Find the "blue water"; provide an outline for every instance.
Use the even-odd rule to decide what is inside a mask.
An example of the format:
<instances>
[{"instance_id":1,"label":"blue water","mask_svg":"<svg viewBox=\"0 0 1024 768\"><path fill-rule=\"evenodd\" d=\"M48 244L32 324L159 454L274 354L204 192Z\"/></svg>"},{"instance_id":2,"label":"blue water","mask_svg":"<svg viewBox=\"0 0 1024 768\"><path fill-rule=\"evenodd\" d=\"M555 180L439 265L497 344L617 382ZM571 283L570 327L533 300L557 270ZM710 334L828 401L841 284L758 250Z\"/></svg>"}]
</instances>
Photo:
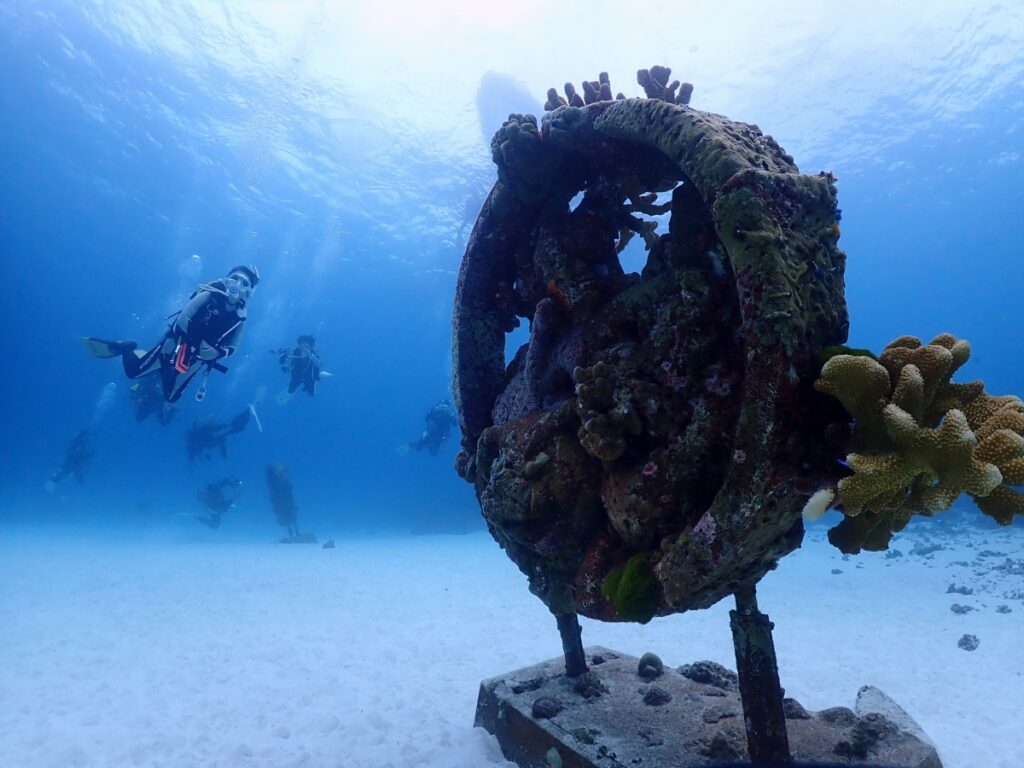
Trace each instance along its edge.
<instances>
[{"instance_id":1,"label":"blue water","mask_svg":"<svg viewBox=\"0 0 1024 768\"><path fill-rule=\"evenodd\" d=\"M235 474L246 482L232 525L271 520L263 469L277 460L289 467L302 522L315 531L480 527L472 490L453 473L457 434L436 457L397 450L421 433L425 410L449 393L450 311L458 265L473 218L493 178L486 142L504 113L537 109L547 86L610 69L614 89L638 94L631 72L660 60L696 84L693 106L759 124L792 153L804 171L832 170L838 177L853 345L876 348L904 332L926 337L948 330L971 341L975 353L961 378L985 378L990 392L1024 394L1021 215L1024 210L1024 20L1014 7L893 11L894 40L877 40L878 9L832 18L804 4L759 36L756 18L739 34L704 5L684 30L622 31L616 45L586 47L556 31L581 23L581 38L627 28L612 19L578 19L530 6L508 31L481 9L463 18L450 9L383 26L340 4L160 4L3 0L0 4L0 331L5 370L0 382L0 519L157 526L198 508L193 494L202 483ZM259 265L264 278L250 304L250 323L229 374L212 376L206 402L186 401L171 426L135 421L118 363L86 357L77 339L84 334L152 342L195 285L248 261ZM184 430L204 415L226 420L244 408L261 385L270 393L259 409L263 428L229 438L229 457L190 465L184 451ZM269 350L315 332L328 378L312 401L300 394L282 408L271 397L286 381ZM92 427L97 456L84 484L64 483L51 495L43 488L74 432ZM394 31L357 54L346 55L364 29ZM98 406L110 381L117 384L109 406ZM842 47L852 39L865 46L863 53Z\"/></svg>"}]
</instances>

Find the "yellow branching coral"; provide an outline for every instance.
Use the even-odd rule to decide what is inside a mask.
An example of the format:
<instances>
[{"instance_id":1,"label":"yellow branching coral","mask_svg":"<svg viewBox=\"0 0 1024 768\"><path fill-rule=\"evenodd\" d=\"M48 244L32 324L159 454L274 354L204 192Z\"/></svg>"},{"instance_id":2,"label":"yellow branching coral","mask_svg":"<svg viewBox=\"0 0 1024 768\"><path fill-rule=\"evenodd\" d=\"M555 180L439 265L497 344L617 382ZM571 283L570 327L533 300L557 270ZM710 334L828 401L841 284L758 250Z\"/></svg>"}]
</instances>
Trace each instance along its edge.
<instances>
[{"instance_id":1,"label":"yellow branching coral","mask_svg":"<svg viewBox=\"0 0 1024 768\"><path fill-rule=\"evenodd\" d=\"M885 431L881 416L892 389L889 375L885 368L870 357L847 355L836 355L827 361L815 386L819 391L832 395L841 401L847 412L853 416L859 432L858 438L874 443L885 440Z\"/></svg>"},{"instance_id":2,"label":"yellow branching coral","mask_svg":"<svg viewBox=\"0 0 1024 768\"><path fill-rule=\"evenodd\" d=\"M882 499L887 499L900 489L909 488L918 477L923 476L933 481L931 486L919 494L922 511L934 512L947 509L961 492L984 496L991 492L1002 480L999 470L993 465L974 458L978 444L962 412L954 409L948 412L940 427L933 429L921 426L910 414L891 402L883 410L883 419L897 451L874 455L852 453L847 459L855 474L839 482L839 494L847 514L855 515Z\"/></svg>"},{"instance_id":3,"label":"yellow branching coral","mask_svg":"<svg viewBox=\"0 0 1024 768\"><path fill-rule=\"evenodd\" d=\"M914 513L929 515L947 509L962 492L970 494L984 513L1007 525L1015 514L1024 514L1024 495L1009 486L1024 484L1024 402L1014 396L992 396L985 392L983 382L953 383L949 379L970 357L969 343L944 333L924 346L916 337L904 336L888 345L877 360L865 356L837 355L826 362L814 387L839 399L854 420L854 451L846 459L853 474L839 481L837 490L844 514L851 518L867 513L870 519L848 524L832 541L842 548L857 552L860 548L885 549L892 531L899 531Z\"/></svg>"},{"instance_id":4,"label":"yellow branching coral","mask_svg":"<svg viewBox=\"0 0 1024 768\"><path fill-rule=\"evenodd\" d=\"M1001 485L985 498L975 498L976 505L987 515L993 518L1001 525L1009 525L1015 515L1024 515L1024 495L1005 485Z\"/></svg>"}]
</instances>

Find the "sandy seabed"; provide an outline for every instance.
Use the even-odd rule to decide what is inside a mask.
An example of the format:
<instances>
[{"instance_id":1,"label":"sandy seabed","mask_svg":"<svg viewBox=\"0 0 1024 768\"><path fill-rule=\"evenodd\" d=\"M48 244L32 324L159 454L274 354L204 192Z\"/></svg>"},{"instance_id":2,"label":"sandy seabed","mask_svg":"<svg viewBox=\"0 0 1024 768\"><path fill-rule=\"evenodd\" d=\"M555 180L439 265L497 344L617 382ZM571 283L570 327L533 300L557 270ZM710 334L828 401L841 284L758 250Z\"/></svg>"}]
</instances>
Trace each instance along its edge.
<instances>
[{"instance_id":1,"label":"sandy seabed","mask_svg":"<svg viewBox=\"0 0 1024 768\"><path fill-rule=\"evenodd\" d=\"M336 548L236 542L216 538L135 543L88 535L0 527L0 766L26 768L89 766L230 766L374 768L508 766L492 736L472 726L479 681L561 654L553 619L488 535L338 538ZM818 529L759 586L760 606L773 620L782 681L788 693L810 709L852 704L860 685L875 684L902 705L933 739L947 768L1022 768L1024 757L1024 530L944 526L928 522L913 527L895 542L903 557L867 554L843 560ZM584 622L584 641L637 655L652 649L672 666L707 658L733 667L727 600L708 610L654 621L645 626ZM971 653L956 645L963 634L977 635L981 645ZM973 595L947 594L951 584L975 590ZM927 555L910 553L930 544L945 547ZM950 611L954 602L976 609L962 615Z\"/></svg>"}]
</instances>

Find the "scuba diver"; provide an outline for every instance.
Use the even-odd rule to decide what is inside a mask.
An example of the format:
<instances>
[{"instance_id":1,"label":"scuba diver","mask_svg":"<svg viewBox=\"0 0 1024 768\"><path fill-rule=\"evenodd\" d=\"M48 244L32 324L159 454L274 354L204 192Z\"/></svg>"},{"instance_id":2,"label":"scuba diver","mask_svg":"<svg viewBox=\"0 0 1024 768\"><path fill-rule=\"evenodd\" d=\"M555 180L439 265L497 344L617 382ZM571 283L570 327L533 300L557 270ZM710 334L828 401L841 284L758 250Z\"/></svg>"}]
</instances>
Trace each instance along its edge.
<instances>
[{"instance_id":1,"label":"scuba diver","mask_svg":"<svg viewBox=\"0 0 1024 768\"><path fill-rule=\"evenodd\" d=\"M135 341L111 341L83 336L82 341L91 355L101 358L121 357L126 376L131 379L159 373L163 397L169 402L177 402L199 372L204 370L204 378L194 398L201 402L206 396L206 378L213 369L224 373L228 369L218 361L236 352L247 315L246 305L260 279L259 271L254 265L241 265L233 268L226 277L201 285L181 310L168 318L172 322L165 334L150 350L143 352Z\"/></svg>"},{"instance_id":2,"label":"scuba diver","mask_svg":"<svg viewBox=\"0 0 1024 768\"><path fill-rule=\"evenodd\" d=\"M48 491L52 493L56 490L56 485L72 476L79 483L84 483L84 475L90 464L94 454L90 433L86 430L81 430L73 436L67 447L65 458L62 466L51 474L45 485Z\"/></svg>"},{"instance_id":3,"label":"scuba diver","mask_svg":"<svg viewBox=\"0 0 1024 768\"><path fill-rule=\"evenodd\" d=\"M282 389L276 397L277 402L283 405L301 388L311 397L315 394L316 387L321 377L319 354L315 339L312 335L300 335L294 348L283 347L271 352L277 355L282 371L290 374L290 381L286 388Z\"/></svg>"},{"instance_id":4,"label":"scuba diver","mask_svg":"<svg viewBox=\"0 0 1024 768\"><path fill-rule=\"evenodd\" d=\"M145 376L130 387L130 391L136 420L141 422L155 414L160 425L165 426L170 423L174 415L174 406L166 401L161 390L157 376Z\"/></svg>"},{"instance_id":5,"label":"scuba diver","mask_svg":"<svg viewBox=\"0 0 1024 768\"><path fill-rule=\"evenodd\" d=\"M420 452L426 447L432 456L436 456L440 449L441 445L449 439L451 428L457 421L449 400L445 398L433 406L425 415L426 427L418 440L408 443L407 448Z\"/></svg>"},{"instance_id":6,"label":"scuba diver","mask_svg":"<svg viewBox=\"0 0 1024 768\"><path fill-rule=\"evenodd\" d=\"M259 431L263 431L255 406L261 402L265 388L259 387L255 400L229 422L225 423L216 422L212 417L206 417L194 423L187 432L185 438L187 454L190 462L197 460L208 460L213 449L219 449L222 458L227 458L227 449L226 440L228 436L241 432L248 426L250 420L254 420Z\"/></svg>"},{"instance_id":7,"label":"scuba diver","mask_svg":"<svg viewBox=\"0 0 1024 768\"><path fill-rule=\"evenodd\" d=\"M222 514L234 508L238 496L225 494L224 489L239 489L243 484L241 480L233 477L227 477L217 482L208 484L197 491L197 499L211 511L209 517L201 517L197 515L192 515L196 520L207 527L216 528L220 526Z\"/></svg>"}]
</instances>

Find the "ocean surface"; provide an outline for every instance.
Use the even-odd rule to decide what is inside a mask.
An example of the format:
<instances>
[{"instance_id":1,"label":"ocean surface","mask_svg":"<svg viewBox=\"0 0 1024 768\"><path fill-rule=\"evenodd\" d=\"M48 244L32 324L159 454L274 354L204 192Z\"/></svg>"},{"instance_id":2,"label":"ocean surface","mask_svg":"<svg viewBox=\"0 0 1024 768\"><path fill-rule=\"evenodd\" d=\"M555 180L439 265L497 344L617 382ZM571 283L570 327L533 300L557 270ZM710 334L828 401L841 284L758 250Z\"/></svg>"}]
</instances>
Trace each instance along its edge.
<instances>
[{"instance_id":1,"label":"ocean surface","mask_svg":"<svg viewBox=\"0 0 1024 768\"><path fill-rule=\"evenodd\" d=\"M1009 3L819 3L520 2L516 4L288 1L0 0L0 351L0 659L0 766L506 765L494 740L471 725L478 681L560 653L553 622L483 526L471 487L456 476L457 428L436 453L412 450L430 408L450 395L451 307L465 242L495 175L488 141L510 112L541 114L546 88L610 73L613 90L640 96L636 69L662 63L696 87L690 106L758 125L791 153L803 172L831 171L837 176L852 346L879 349L896 336L953 333L970 341L973 353L957 380L983 379L989 392L1024 395L1024 254L1019 225L1024 207L1024 5ZM948 768L1024 766L1024 677L1022 575L1001 565L1024 558L1024 524L997 529L967 505L914 525L893 542L907 557L863 556L846 561L823 540L829 519L811 526L804 547L765 580L761 606L776 622L783 682L808 708L850 703L859 684L878 684L909 710L936 742ZM261 272L238 353L209 378L205 401L185 395L165 425L142 419L118 361L87 356L80 336L155 342L194 289L241 264L256 264ZM706 657L731 664L726 605L641 626L584 625L584 640L638 653L655 649L671 665ZM283 547L267 490L266 467L280 462L291 476L300 527L337 547ZM314 397L275 398L287 382L275 352L315 334L325 376ZM252 406L258 416L205 460L188 458L185 438L193 425L229 421ZM224 478L240 479L235 506L211 529L197 491ZM82 478L54 479L73 438L86 429L93 453ZM945 584L969 575L979 590L968 615L951 614ZM908 554L920 542L941 545L933 559ZM982 639L976 652L956 648L963 632Z\"/></svg>"}]
</instances>

